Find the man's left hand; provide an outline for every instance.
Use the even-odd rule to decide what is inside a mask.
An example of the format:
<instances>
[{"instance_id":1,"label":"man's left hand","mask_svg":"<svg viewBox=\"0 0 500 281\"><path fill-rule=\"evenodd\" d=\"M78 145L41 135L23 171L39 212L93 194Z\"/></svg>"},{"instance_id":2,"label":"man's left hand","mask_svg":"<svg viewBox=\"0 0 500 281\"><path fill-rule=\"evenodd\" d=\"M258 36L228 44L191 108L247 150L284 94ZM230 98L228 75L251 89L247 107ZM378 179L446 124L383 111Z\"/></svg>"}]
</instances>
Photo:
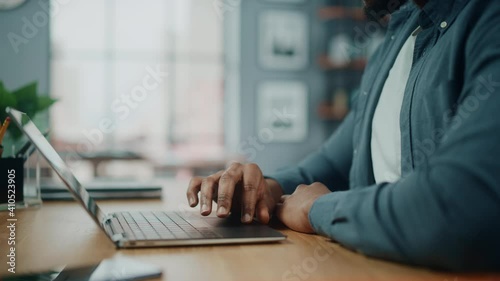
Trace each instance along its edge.
<instances>
[{"instance_id":1,"label":"man's left hand","mask_svg":"<svg viewBox=\"0 0 500 281\"><path fill-rule=\"evenodd\" d=\"M280 202L277 206L276 212L279 219L288 227L296 231L306 233L315 233L309 221L308 216L310 210L315 200L321 196L332 192L322 183L317 182L310 185L299 185L292 195L283 195Z\"/></svg>"}]
</instances>

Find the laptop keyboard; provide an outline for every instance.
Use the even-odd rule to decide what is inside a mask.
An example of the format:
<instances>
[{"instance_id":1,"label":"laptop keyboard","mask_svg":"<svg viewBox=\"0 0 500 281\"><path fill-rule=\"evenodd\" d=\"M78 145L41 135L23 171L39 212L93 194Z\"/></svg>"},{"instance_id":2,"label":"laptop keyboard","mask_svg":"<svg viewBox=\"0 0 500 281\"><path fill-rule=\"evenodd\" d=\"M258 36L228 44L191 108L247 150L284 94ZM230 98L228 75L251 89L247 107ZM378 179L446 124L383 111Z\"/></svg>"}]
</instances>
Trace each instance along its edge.
<instances>
[{"instance_id":1,"label":"laptop keyboard","mask_svg":"<svg viewBox=\"0 0 500 281\"><path fill-rule=\"evenodd\" d=\"M111 225L115 233L124 233L126 237L131 240L159 240L198 239L209 239L220 238L221 236L211 230L209 225L205 224L198 225L193 221L188 221L175 212L119 212L113 217Z\"/></svg>"}]
</instances>

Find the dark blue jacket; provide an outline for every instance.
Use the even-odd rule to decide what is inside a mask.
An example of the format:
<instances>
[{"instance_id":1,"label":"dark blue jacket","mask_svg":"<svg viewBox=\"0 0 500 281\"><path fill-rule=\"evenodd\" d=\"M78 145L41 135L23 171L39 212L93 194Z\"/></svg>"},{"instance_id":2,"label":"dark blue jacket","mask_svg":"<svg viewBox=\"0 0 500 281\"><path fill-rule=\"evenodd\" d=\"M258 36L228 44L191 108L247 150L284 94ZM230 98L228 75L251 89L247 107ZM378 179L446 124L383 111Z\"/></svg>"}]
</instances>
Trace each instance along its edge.
<instances>
[{"instance_id":1,"label":"dark blue jacket","mask_svg":"<svg viewBox=\"0 0 500 281\"><path fill-rule=\"evenodd\" d=\"M294 167L279 171L270 176L280 183L285 193L291 194L299 184L322 182L334 192L319 198L314 204L308 217L316 232L327 236L350 248L368 255L418 265L455 270L500 270L500 0L430 0L422 11L411 2L393 14L385 41L370 61L364 74L359 95L351 112L341 126L319 150ZM402 179L394 183L375 184L373 172L370 147L372 118L384 83L400 49L411 33L420 24L424 29L417 38L412 69L404 95L400 119L402 164Z\"/></svg>"}]
</instances>

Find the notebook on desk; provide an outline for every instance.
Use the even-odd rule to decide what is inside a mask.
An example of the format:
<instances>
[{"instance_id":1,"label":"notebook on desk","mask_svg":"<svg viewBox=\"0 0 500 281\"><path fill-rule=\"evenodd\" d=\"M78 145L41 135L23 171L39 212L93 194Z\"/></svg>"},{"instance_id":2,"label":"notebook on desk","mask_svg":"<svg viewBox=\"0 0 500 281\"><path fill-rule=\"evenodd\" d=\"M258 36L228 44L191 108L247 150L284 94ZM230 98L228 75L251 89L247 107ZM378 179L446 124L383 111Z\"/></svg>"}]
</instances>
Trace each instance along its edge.
<instances>
[{"instance_id":1,"label":"notebook on desk","mask_svg":"<svg viewBox=\"0 0 500 281\"><path fill-rule=\"evenodd\" d=\"M14 122L30 140L65 184L68 189L74 197L84 208L90 216L113 243L119 248L154 247L169 246L218 244L253 243L273 242L287 239L283 234L267 226L256 223L249 225L242 225L239 220L229 219L221 219L213 217L204 218L199 215L193 215L177 212L148 211L142 212L126 212L104 213L90 194L80 183L59 155L25 113L7 107L7 112Z\"/></svg>"},{"instance_id":2,"label":"notebook on desk","mask_svg":"<svg viewBox=\"0 0 500 281\"><path fill-rule=\"evenodd\" d=\"M99 200L116 199L158 199L162 197L162 186L151 183L132 180L121 180L101 179L97 179L83 184L92 197ZM41 196L43 200L74 200L73 195L68 190L65 184L51 179L41 179Z\"/></svg>"}]
</instances>

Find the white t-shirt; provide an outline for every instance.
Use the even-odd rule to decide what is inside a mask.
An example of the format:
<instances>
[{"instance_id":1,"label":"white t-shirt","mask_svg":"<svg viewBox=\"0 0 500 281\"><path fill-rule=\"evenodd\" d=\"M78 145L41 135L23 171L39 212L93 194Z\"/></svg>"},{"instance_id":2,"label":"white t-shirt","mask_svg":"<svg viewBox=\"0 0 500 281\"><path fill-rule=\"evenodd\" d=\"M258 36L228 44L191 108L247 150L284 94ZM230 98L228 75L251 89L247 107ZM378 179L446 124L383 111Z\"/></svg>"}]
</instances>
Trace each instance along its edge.
<instances>
[{"instance_id":1,"label":"white t-shirt","mask_svg":"<svg viewBox=\"0 0 500 281\"><path fill-rule=\"evenodd\" d=\"M373 117L372 124L371 150L372 158L373 170L376 183L387 182L394 182L400 179L401 175L401 142L400 119L400 113L405 90L413 62L414 49L417 36L421 28L417 28L409 37L400 51L390 71L384 86Z\"/></svg>"}]
</instances>

